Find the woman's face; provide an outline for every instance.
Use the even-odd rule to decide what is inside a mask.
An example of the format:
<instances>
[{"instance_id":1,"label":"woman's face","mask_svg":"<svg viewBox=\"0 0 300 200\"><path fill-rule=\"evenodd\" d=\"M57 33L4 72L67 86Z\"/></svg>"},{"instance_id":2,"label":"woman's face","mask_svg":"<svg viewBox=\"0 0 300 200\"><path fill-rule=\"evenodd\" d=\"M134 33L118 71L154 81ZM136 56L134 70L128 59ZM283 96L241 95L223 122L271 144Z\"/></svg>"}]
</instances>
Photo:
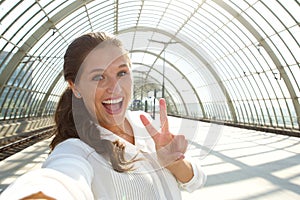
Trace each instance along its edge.
<instances>
[{"instance_id":1,"label":"woman's face","mask_svg":"<svg viewBox=\"0 0 300 200\"><path fill-rule=\"evenodd\" d=\"M101 125L107 128L111 126L120 125L124 122L126 111L131 98L132 88L132 82L129 58L127 56L121 48L111 45L107 45L104 47L98 48L91 52L86 58L83 64L83 69L76 86L78 91L79 91L86 107L91 115L96 118Z\"/></svg>"}]
</instances>

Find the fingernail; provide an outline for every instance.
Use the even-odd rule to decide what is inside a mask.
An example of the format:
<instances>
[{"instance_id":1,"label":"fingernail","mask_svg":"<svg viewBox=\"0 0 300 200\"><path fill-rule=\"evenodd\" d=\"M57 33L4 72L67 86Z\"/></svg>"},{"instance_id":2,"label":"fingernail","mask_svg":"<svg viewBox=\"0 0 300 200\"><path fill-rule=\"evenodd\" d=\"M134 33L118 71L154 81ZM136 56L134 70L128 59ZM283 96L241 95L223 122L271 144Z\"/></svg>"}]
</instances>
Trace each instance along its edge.
<instances>
[{"instance_id":1,"label":"fingernail","mask_svg":"<svg viewBox=\"0 0 300 200\"><path fill-rule=\"evenodd\" d=\"M148 126L146 125L150 124L149 120L147 119L148 118L143 115L140 115L140 118L142 122L144 125L144 126Z\"/></svg>"},{"instance_id":2,"label":"fingernail","mask_svg":"<svg viewBox=\"0 0 300 200\"><path fill-rule=\"evenodd\" d=\"M185 158L185 156L186 155L182 154L177 158L177 160L181 160Z\"/></svg>"}]
</instances>

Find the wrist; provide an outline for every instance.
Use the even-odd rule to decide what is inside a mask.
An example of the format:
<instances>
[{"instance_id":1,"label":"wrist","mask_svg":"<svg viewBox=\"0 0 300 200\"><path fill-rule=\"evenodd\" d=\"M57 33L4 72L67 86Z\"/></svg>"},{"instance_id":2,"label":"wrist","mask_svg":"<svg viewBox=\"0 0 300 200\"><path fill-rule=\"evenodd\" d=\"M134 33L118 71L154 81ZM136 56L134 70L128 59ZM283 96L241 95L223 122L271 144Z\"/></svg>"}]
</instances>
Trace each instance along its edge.
<instances>
[{"instance_id":1,"label":"wrist","mask_svg":"<svg viewBox=\"0 0 300 200\"><path fill-rule=\"evenodd\" d=\"M184 161L182 160L184 159L179 159L181 160L177 160L170 164L165 167L167 169L171 172L175 170L179 167L181 166L179 165L182 165Z\"/></svg>"},{"instance_id":2,"label":"wrist","mask_svg":"<svg viewBox=\"0 0 300 200\"><path fill-rule=\"evenodd\" d=\"M165 167L167 169L174 175L176 179L183 183L185 183L191 180L194 175L193 170L191 163L184 159L180 159Z\"/></svg>"}]
</instances>

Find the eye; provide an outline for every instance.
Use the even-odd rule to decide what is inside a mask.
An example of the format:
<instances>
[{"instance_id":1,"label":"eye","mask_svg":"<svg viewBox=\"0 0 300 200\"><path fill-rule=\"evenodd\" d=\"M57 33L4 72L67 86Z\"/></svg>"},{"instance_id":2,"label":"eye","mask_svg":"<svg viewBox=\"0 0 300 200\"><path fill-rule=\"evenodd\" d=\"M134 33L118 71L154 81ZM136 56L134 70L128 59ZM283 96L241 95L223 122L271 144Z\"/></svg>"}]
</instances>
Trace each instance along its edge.
<instances>
[{"instance_id":1,"label":"eye","mask_svg":"<svg viewBox=\"0 0 300 200\"><path fill-rule=\"evenodd\" d=\"M104 76L100 74L99 75L95 75L92 79L94 81L99 81L104 79Z\"/></svg>"},{"instance_id":2,"label":"eye","mask_svg":"<svg viewBox=\"0 0 300 200\"><path fill-rule=\"evenodd\" d=\"M128 74L126 71L120 71L117 75L120 77L124 76Z\"/></svg>"}]
</instances>

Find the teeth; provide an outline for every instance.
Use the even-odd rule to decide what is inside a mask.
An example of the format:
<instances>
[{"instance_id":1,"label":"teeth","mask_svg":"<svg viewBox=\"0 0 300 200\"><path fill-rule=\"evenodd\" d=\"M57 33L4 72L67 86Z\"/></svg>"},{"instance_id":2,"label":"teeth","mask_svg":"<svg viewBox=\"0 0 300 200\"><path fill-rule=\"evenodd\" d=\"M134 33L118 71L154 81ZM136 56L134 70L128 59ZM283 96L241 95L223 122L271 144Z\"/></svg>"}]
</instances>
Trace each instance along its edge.
<instances>
[{"instance_id":1,"label":"teeth","mask_svg":"<svg viewBox=\"0 0 300 200\"><path fill-rule=\"evenodd\" d=\"M124 98L119 98L117 99L113 99L104 101L101 103L108 104L115 104L120 103L123 99Z\"/></svg>"}]
</instances>

